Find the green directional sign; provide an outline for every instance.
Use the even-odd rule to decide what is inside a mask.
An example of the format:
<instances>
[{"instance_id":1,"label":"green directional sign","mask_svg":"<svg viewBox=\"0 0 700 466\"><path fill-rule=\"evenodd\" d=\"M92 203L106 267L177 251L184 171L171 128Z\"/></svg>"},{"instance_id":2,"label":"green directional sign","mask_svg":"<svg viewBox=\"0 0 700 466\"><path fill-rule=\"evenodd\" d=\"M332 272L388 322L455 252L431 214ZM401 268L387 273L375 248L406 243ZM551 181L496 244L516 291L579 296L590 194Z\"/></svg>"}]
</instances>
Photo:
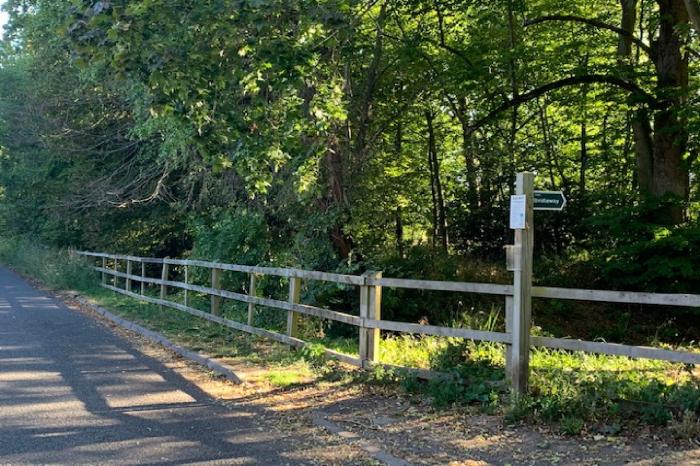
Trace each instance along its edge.
<instances>
[{"instance_id":1,"label":"green directional sign","mask_svg":"<svg viewBox=\"0 0 700 466\"><path fill-rule=\"evenodd\" d=\"M562 211L567 202L565 197L561 191L534 191L533 206L534 210L545 210Z\"/></svg>"}]
</instances>

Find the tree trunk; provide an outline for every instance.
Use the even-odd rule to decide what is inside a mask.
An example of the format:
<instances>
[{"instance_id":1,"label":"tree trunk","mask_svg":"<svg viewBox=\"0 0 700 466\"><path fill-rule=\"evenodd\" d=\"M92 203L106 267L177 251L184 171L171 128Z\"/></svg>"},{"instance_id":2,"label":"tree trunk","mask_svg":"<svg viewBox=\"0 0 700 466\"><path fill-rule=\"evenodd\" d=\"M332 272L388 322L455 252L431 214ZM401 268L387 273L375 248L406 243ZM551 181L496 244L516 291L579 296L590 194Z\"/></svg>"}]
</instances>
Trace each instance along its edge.
<instances>
[{"instance_id":1,"label":"tree trunk","mask_svg":"<svg viewBox=\"0 0 700 466\"><path fill-rule=\"evenodd\" d=\"M396 226L395 231L397 251L400 258L404 258L404 231L403 224L402 209L397 198L396 217ZM402 155L403 131L403 126L400 118L398 119L396 125L396 130L394 144L394 153L397 160L400 160Z\"/></svg>"},{"instance_id":2,"label":"tree trunk","mask_svg":"<svg viewBox=\"0 0 700 466\"><path fill-rule=\"evenodd\" d=\"M467 188L467 203L472 213L478 211L479 205L476 169L472 152L472 136L469 124L469 120L467 108L467 97L460 97L456 109L460 113L459 118L462 130L462 148L465 161Z\"/></svg>"},{"instance_id":3,"label":"tree trunk","mask_svg":"<svg viewBox=\"0 0 700 466\"><path fill-rule=\"evenodd\" d=\"M556 167L557 174L561 181L560 186L565 192L565 194L572 192L572 186L574 185L574 181L568 179L562 165L560 157L556 157L552 134L552 126L549 122L547 108L547 102L545 101L543 105L538 104L541 132L542 130L545 145L547 149L547 160L550 173L552 173ZM552 174L550 180L551 181L553 190L557 188L554 177Z\"/></svg>"},{"instance_id":4,"label":"tree trunk","mask_svg":"<svg viewBox=\"0 0 700 466\"><path fill-rule=\"evenodd\" d=\"M685 45L676 30L688 24L688 16L683 0L658 0L660 23L658 39L653 44L654 58L657 75L657 95L668 102L668 107L656 112L654 116L652 195L658 199L669 195L681 200L687 200L689 192L689 172L683 159L688 139L686 124L679 115L679 108L687 96L688 80L688 60L681 50ZM680 207L673 207L659 214L659 220L673 225L684 221L684 210Z\"/></svg>"},{"instance_id":5,"label":"tree trunk","mask_svg":"<svg viewBox=\"0 0 700 466\"><path fill-rule=\"evenodd\" d=\"M396 238L397 252L400 258L405 258L404 249L404 234L402 213L402 209L400 205L396 207L396 227L395 232Z\"/></svg>"},{"instance_id":6,"label":"tree trunk","mask_svg":"<svg viewBox=\"0 0 700 466\"><path fill-rule=\"evenodd\" d=\"M589 158L588 154L587 139L588 139L587 132L587 123L584 117L581 123L580 128L580 161L579 184L579 192L580 200L582 203L586 195L586 172Z\"/></svg>"},{"instance_id":7,"label":"tree trunk","mask_svg":"<svg viewBox=\"0 0 700 466\"><path fill-rule=\"evenodd\" d=\"M335 210L341 213L336 218L330 230L331 241L336 251L341 258L345 259L351 254L354 247L354 243L351 237L344 232L343 226L348 221L345 217L347 207L344 178L345 174L343 155L343 151L337 137L332 137L328 142L328 149L322 161L321 173L327 189L326 195L322 202L322 206L327 210Z\"/></svg>"},{"instance_id":8,"label":"tree trunk","mask_svg":"<svg viewBox=\"0 0 700 466\"><path fill-rule=\"evenodd\" d=\"M637 166L637 182L641 199L648 199L652 195L653 165L653 154L652 131L649 119L647 114L643 109L635 114L631 123L633 132L635 151Z\"/></svg>"},{"instance_id":9,"label":"tree trunk","mask_svg":"<svg viewBox=\"0 0 700 466\"><path fill-rule=\"evenodd\" d=\"M581 113L582 117L580 127L580 157L579 180L579 190L580 202L583 204L586 194L586 172L589 162L588 145L587 122L587 101L589 85L585 83L582 87L582 94ZM585 55L583 64L584 72L588 73L588 64L589 56Z\"/></svg>"},{"instance_id":10,"label":"tree trunk","mask_svg":"<svg viewBox=\"0 0 700 466\"><path fill-rule=\"evenodd\" d=\"M641 199L648 199L652 194L653 164L653 152L652 131L648 115L645 110L638 110L632 117L631 124L633 135L637 172L636 176ZM629 63L625 61L632 55L632 36L636 21L638 0L621 0L622 12L621 29L627 32L628 36L620 35L618 47L619 66L629 70Z\"/></svg>"},{"instance_id":11,"label":"tree trunk","mask_svg":"<svg viewBox=\"0 0 700 466\"><path fill-rule=\"evenodd\" d=\"M430 111L425 111L428 134L428 150L429 166L431 170L431 184L433 195L435 232L441 243L442 248L446 253L448 243L447 232L445 206L440 175L440 170L434 126L434 114Z\"/></svg>"},{"instance_id":12,"label":"tree trunk","mask_svg":"<svg viewBox=\"0 0 700 466\"><path fill-rule=\"evenodd\" d=\"M549 139L549 131L547 125L547 121L544 107L538 103L537 107L538 109L539 121L544 144L547 164L551 187L553 190L557 187L553 161L554 157L554 152Z\"/></svg>"},{"instance_id":13,"label":"tree trunk","mask_svg":"<svg viewBox=\"0 0 700 466\"><path fill-rule=\"evenodd\" d=\"M435 171L433 163L433 160L430 143L429 141L426 153L427 153L427 157L429 173L429 178L431 190L431 195L432 231L431 238L433 247L435 247L439 236L438 231L438 223L437 194L434 179L435 181ZM426 111L426 117L430 127L432 123L430 118L433 118Z\"/></svg>"},{"instance_id":14,"label":"tree trunk","mask_svg":"<svg viewBox=\"0 0 700 466\"><path fill-rule=\"evenodd\" d=\"M510 57L508 63L511 91L513 99L517 99L519 94L519 88L517 78L516 62L514 58L514 50L516 46L515 20L512 0L509 0L507 13L508 19L509 41ZM512 196L515 192L516 150L515 144L518 128L517 129L518 115L518 105L514 105L511 110L510 126L508 142L509 148L509 192Z\"/></svg>"},{"instance_id":15,"label":"tree trunk","mask_svg":"<svg viewBox=\"0 0 700 466\"><path fill-rule=\"evenodd\" d=\"M367 137L372 119L373 106L376 90L378 83L383 52L384 26L387 14L387 1L382 3L380 11L376 21L376 32L372 58L367 68L364 85L362 89L362 94L359 103L359 114L355 139L355 149L356 159L360 161L366 158L366 153L368 149Z\"/></svg>"},{"instance_id":16,"label":"tree trunk","mask_svg":"<svg viewBox=\"0 0 700 466\"><path fill-rule=\"evenodd\" d=\"M697 0L685 0L685 4L687 11L695 30L697 35L700 36L700 5Z\"/></svg>"},{"instance_id":17,"label":"tree trunk","mask_svg":"<svg viewBox=\"0 0 700 466\"><path fill-rule=\"evenodd\" d=\"M620 34L618 46L618 55L621 57L627 57L631 56L632 48L632 34L635 26L636 20L637 4L638 0L620 0L622 9L621 29L631 34L626 36Z\"/></svg>"}]
</instances>

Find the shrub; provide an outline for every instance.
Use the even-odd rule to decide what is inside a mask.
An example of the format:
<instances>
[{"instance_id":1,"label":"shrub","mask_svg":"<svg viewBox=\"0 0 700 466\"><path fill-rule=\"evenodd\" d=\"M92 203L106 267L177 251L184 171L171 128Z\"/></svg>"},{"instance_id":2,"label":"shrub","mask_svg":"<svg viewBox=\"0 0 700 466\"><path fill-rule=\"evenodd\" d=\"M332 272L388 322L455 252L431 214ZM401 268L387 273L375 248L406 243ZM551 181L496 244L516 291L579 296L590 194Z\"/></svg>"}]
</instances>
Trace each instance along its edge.
<instances>
[{"instance_id":1,"label":"shrub","mask_svg":"<svg viewBox=\"0 0 700 466\"><path fill-rule=\"evenodd\" d=\"M655 207L646 204L635 208L616 211L595 218L590 224L597 230L591 243L592 256L598 258L591 263L599 272L599 281L609 286L647 291L680 292L700 292L700 276L697 272L700 268L700 222L697 220L674 226L668 226L647 221Z\"/></svg>"},{"instance_id":2,"label":"shrub","mask_svg":"<svg viewBox=\"0 0 700 466\"><path fill-rule=\"evenodd\" d=\"M585 425L584 420L578 417L572 416L567 416L562 419L561 424L561 429L564 434L569 435L576 435L580 434L583 429Z\"/></svg>"}]
</instances>

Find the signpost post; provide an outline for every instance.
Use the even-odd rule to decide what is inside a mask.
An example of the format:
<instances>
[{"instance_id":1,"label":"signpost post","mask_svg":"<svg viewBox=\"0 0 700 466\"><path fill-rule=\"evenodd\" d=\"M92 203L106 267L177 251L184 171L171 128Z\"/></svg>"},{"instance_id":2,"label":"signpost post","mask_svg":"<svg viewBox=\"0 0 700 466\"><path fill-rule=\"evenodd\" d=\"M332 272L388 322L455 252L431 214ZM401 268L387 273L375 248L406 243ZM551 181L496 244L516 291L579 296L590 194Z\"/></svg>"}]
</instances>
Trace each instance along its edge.
<instances>
[{"instance_id":1,"label":"signpost post","mask_svg":"<svg viewBox=\"0 0 700 466\"><path fill-rule=\"evenodd\" d=\"M534 245L533 211L534 173L518 173L516 180L516 195L511 198L511 214L510 225L515 234L515 240L513 252L519 256L515 260L518 266L514 268L514 279L512 309L505 309L512 314L506 316L507 323L512 336L510 356L507 360L507 369L513 391L516 396L527 393L528 378L530 339L532 271L533 243Z\"/></svg>"},{"instance_id":2,"label":"signpost post","mask_svg":"<svg viewBox=\"0 0 700 466\"><path fill-rule=\"evenodd\" d=\"M515 241L513 246L507 247L509 267L514 273L513 297L506 300L506 331L512 334L512 342L506 353L506 368L514 396L520 396L527 393L529 373L530 332L531 318L533 253L534 239L534 210L562 211L567 200L561 191L534 191L534 173L517 173L516 184L516 194L511 197L510 228L514 230Z\"/></svg>"}]
</instances>

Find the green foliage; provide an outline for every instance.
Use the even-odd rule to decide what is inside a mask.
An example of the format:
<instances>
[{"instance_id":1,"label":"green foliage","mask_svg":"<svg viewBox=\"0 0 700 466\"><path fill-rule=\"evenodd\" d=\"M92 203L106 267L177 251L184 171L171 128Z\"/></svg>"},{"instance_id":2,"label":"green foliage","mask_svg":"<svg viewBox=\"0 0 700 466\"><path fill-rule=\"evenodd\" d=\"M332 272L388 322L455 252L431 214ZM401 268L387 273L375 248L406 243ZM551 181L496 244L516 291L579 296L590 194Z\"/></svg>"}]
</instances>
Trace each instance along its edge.
<instances>
[{"instance_id":1,"label":"green foliage","mask_svg":"<svg viewBox=\"0 0 700 466\"><path fill-rule=\"evenodd\" d=\"M256 265L265 261L269 258L270 254L269 250L270 240L267 236L267 230L263 217L260 213L241 208L233 211L219 210L211 213L212 222L199 221L193 228L193 234L194 247L191 252L191 257L217 261L230 262L239 264Z\"/></svg>"},{"instance_id":2,"label":"green foliage","mask_svg":"<svg viewBox=\"0 0 700 466\"><path fill-rule=\"evenodd\" d=\"M450 380L430 380L427 389L431 396L434 407L443 408L452 405L458 401L462 401L465 391L465 390L462 384L456 381Z\"/></svg>"},{"instance_id":3,"label":"green foliage","mask_svg":"<svg viewBox=\"0 0 700 466\"><path fill-rule=\"evenodd\" d=\"M653 113L638 96L653 91L661 79L642 48L624 59L618 55L617 38L610 30L575 22L544 21L529 25L527 20L557 13L602 19L616 27L622 19L620 5L601 1L565 4L550 0L538 2L363 2L358 0L265 2L120 1L49 1L9 2L10 24L0 57L0 142L2 157L0 219L11 234L34 234L53 244L145 250L173 256L196 251L330 270L362 261L373 267L392 255L406 260L405 271L419 274L426 257L453 255L498 259L511 232L503 226L516 170L536 170L539 186L564 190L571 201L564 214L538 216L538 248L558 254L595 236L580 221L591 212L625 206L637 199L630 121L643 110ZM496 113L507 99L565 78L608 76L611 80L562 86ZM700 120L694 111L697 61L691 54L690 85L678 109L690 135ZM646 3L634 28L653 38L662 12ZM687 269L684 263L667 264L665 277ZM697 152L697 138L689 137L688 153ZM250 246L252 232L260 233L259 244ZM615 79L629 82L632 86L614 86ZM428 145L436 157L427 161ZM242 243L222 245L223 238Z\"/></svg>"},{"instance_id":4,"label":"green foliage","mask_svg":"<svg viewBox=\"0 0 700 466\"><path fill-rule=\"evenodd\" d=\"M585 421L581 418L570 416L562 419L561 424L561 429L564 434L569 435L576 435L580 434L583 429L585 425Z\"/></svg>"},{"instance_id":5,"label":"green foliage","mask_svg":"<svg viewBox=\"0 0 700 466\"><path fill-rule=\"evenodd\" d=\"M436 406L443 407L459 404L475 404L487 410L502 409L508 422L518 422L526 420L558 424L563 433L572 436L604 424L609 434L620 430L620 424L640 421L650 425L666 425L674 419L674 414L686 411L694 413L696 421L700 412L700 380L680 364L551 350L540 348L533 350L531 357L531 391L529 395L510 400L504 382L504 349L502 345L426 337L415 338L403 337L382 340L381 361L393 364L408 364L455 375L451 378L420 383L413 376L375 368L375 378L384 383L400 383L408 392L427 394Z\"/></svg>"},{"instance_id":6,"label":"green foliage","mask_svg":"<svg viewBox=\"0 0 700 466\"><path fill-rule=\"evenodd\" d=\"M700 223L696 220L674 226L657 225L648 221L651 212L659 206L646 204L634 209L616 210L596 218L591 223L600 236L592 244L596 254L592 264L600 273L600 282L623 289L635 289L649 291L682 292L700 293L700 277L697 273L700 268Z\"/></svg>"},{"instance_id":7,"label":"green foliage","mask_svg":"<svg viewBox=\"0 0 700 466\"><path fill-rule=\"evenodd\" d=\"M48 243L61 246L295 266L324 270L383 270L391 276L483 281L508 280L501 267L502 247L512 235L504 224L516 170L536 171L538 187L564 190L570 201L565 213L537 213L537 250L560 258L588 251L605 284L673 290L695 289L697 228L691 224L662 229L642 216L618 216L640 198L634 159L632 120L646 112L653 118L657 109L639 96L653 93L662 81L642 48L627 57L619 57L617 36L610 30L576 22L526 21L556 13L596 18L617 26L623 17L620 4L598 1L565 4L551 0L536 2L364 2L359 0L263 2L119 0L109 2L49 0L7 3L10 23L0 56L0 224L8 235L31 234ZM393 290L386 293L386 317L410 321L452 322L473 311L494 305L487 299ZM691 53L689 81L677 109L690 135L697 126L697 61ZM635 28L654 40L662 14L658 6L643 4ZM330 304L356 305L344 290L308 289L308 297ZM528 92L561 79L606 76L611 80L556 86L535 98L524 98ZM697 175L697 137L688 138L686 162ZM581 221L593 212L614 213L618 218L596 226ZM547 277L572 284L582 277L571 266L569 274L552 273ZM692 183L687 211L696 217L697 187ZM505 108L508 96L524 97L517 106Z\"/></svg>"},{"instance_id":8,"label":"green foliage","mask_svg":"<svg viewBox=\"0 0 700 466\"><path fill-rule=\"evenodd\" d=\"M41 245L36 240L29 238L14 238L0 237L0 262L15 269L21 273L34 277L50 287L58 289L85 291L94 290L97 285L97 277L95 273L85 262L83 258L71 254L66 250L59 250Z\"/></svg>"},{"instance_id":9,"label":"green foliage","mask_svg":"<svg viewBox=\"0 0 700 466\"><path fill-rule=\"evenodd\" d=\"M320 344L310 344L303 347L300 352L303 359L310 363L313 367L323 367L325 360L325 347Z\"/></svg>"},{"instance_id":10,"label":"green foliage","mask_svg":"<svg viewBox=\"0 0 700 466\"><path fill-rule=\"evenodd\" d=\"M282 388L288 388L304 381L304 374L300 371L294 371L287 369L281 370L271 370L266 373L265 377L271 385Z\"/></svg>"},{"instance_id":11,"label":"green foliage","mask_svg":"<svg viewBox=\"0 0 700 466\"><path fill-rule=\"evenodd\" d=\"M381 365L377 365L371 368L370 379L373 384L388 386L401 383L407 392L414 393L418 391L418 382L417 378L411 376L398 369Z\"/></svg>"},{"instance_id":12,"label":"green foliage","mask_svg":"<svg viewBox=\"0 0 700 466\"><path fill-rule=\"evenodd\" d=\"M527 395L522 395L511 399L504 412L504 418L507 423L513 424L524 421L531 416L533 408L533 400L531 396Z\"/></svg>"},{"instance_id":13,"label":"green foliage","mask_svg":"<svg viewBox=\"0 0 700 466\"><path fill-rule=\"evenodd\" d=\"M392 277L501 283L512 280L502 265L502 246L512 240L506 214L516 171L536 171L538 188L562 189L570 201L564 213L536 213L536 279L545 285L610 287L669 292L700 292L700 267L698 95L698 54L688 54L688 68L677 70L682 82L674 87L639 42L624 56L615 29L622 21L621 3L608 1L454 2L335 0L331 1L29 0L6 2L11 24L0 48L0 229L7 238L0 247L2 260L55 286L90 288L95 277L72 258L37 244L157 256L184 257L354 273L377 269ZM667 402L697 412L697 385L683 377L637 379L607 369L625 364L616 358L595 359L536 351L535 396L513 412L560 424L567 434L583 430L597 417L616 419L625 415L617 396L646 402L636 412L645 422L664 424L672 418ZM488 406L504 394L502 346L444 339L388 336L381 348L387 362L437 369L477 383L422 384L391 371L375 373L379 380L402 380L410 390L428 389L437 404L472 403ZM571 303L536 303L534 318L547 332L625 340L697 341L693 310L687 312L684 332L661 310L610 309L614 317L597 320ZM502 330L503 298L386 288L383 295L384 319ZM302 302L352 313L360 305L356 288L323 283L305 283ZM662 31L688 31L687 24L658 27L671 16L661 10L674 2L639 2L633 31L644 35L642 43L660 44ZM354 352L354 328L309 318L301 323L304 337ZM653 190L644 185L643 158L637 157L645 116L648 120ZM287 281L267 278L258 282L258 295L284 299ZM274 330L284 327L284 314L258 308L255 323ZM226 272L223 285L247 293L248 276ZM589 22L536 20L556 14L604 21L612 27L596 27ZM185 335L216 331L174 320L172 327ZM225 303L222 313L242 320L245 306ZM696 37L684 33L678 37L678 54ZM208 283L206 273L193 272L193 282ZM197 306L206 306L205 296L191 296ZM654 47L672 55L673 43ZM643 327L638 314L654 316ZM565 366L579 368L579 374L566 373ZM652 369L640 363L631 372Z\"/></svg>"}]
</instances>

